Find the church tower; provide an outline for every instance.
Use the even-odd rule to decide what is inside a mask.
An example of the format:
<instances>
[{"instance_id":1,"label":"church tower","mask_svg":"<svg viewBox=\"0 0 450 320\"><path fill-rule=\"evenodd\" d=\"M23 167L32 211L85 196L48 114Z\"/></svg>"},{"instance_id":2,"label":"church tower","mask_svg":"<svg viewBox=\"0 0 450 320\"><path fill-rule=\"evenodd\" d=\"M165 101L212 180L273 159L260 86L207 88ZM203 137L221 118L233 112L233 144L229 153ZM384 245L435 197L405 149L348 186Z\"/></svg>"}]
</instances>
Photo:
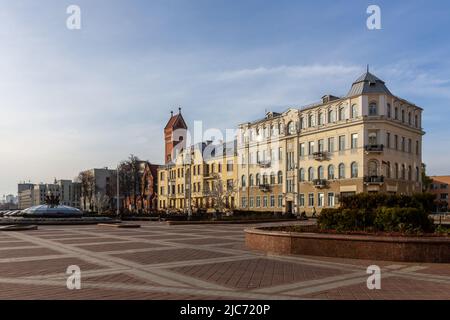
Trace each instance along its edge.
<instances>
[{"instance_id":1,"label":"church tower","mask_svg":"<svg viewBox=\"0 0 450 320\"><path fill-rule=\"evenodd\" d=\"M165 163L167 164L175 160L174 150L177 145L178 150L185 148L186 140L187 128L188 128L181 113L181 108L179 108L179 113L175 115L171 110L171 116L167 124L164 129L165 145Z\"/></svg>"}]
</instances>

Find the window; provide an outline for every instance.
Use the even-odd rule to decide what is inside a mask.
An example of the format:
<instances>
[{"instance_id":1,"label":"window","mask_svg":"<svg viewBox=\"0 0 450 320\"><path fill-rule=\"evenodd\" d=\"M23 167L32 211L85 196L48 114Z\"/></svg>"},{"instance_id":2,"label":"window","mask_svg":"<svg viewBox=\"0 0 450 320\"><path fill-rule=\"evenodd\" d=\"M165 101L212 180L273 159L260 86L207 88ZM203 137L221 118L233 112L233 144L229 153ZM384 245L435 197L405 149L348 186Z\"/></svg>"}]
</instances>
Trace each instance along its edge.
<instances>
[{"instance_id":1,"label":"window","mask_svg":"<svg viewBox=\"0 0 450 320\"><path fill-rule=\"evenodd\" d=\"M356 149L358 144L358 134L352 134L351 137L351 147L352 149Z\"/></svg>"},{"instance_id":2,"label":"window","mask_svg":"<svg viewBox=\"0 0 450 320\"><path fill-rule=\"evenodd\" d=\"M241 204L243 208L246 208L247 204L247 202L246 197L242 197L241 200Z\"/></svg>"},{"instance_id":3,"label":"window","mask_svg":"<svg viewBox=\"0 0 450 320\"><path fill-rule=\"evenodd\" d=\"M294 184L292 179L287 179L287 192L290 193L294 192Z\"/></svg>"},{"instance_id":4,"label":"window","mask_svg":"<svg viewBox=\"0 0 450 320\"><path fill-rule=\"evenodd\" d=\"M324 171L323 166L319 166L318 169L318 179L324 179Z\"/></svg>"},{"instance_id":5,"label":"window","mask_svg":"<svg viewBox=\"0 0 450 320\"><path fill-rule=\"evenodd\" d=\"M268 176L265 172L263 175L263 184L266 185L268 184Z\"/></svg>"},{"instance_id":6,"label":"window","mask_svg":"<svg viewBox=\"0 0 450 320\"><path fill-rule=\"evenodd\" d=\"M246 187L246 178L244 174L241 178L241 183L242 187Z\"/></svg>"},{"instance_id":7,"label":"window","mask_svg":"<svg viewBox=\"0 0 450 320\"><path fill-rule=\"evenodd\" d=\"M319 207L323 207L324 205L324 193L318 193L318 205Z\"/></svg>"},{"instance_id":8,"label":"window","mask_svg":"<svg viewBox=\"0 0 450 320\"><path fill-rule=\"evenodd\" d=\"M255 198L251 197L249 199L249 206L250 208L254 208L254 199Z\"/></svg>"},{"instance_id":9,"label":"window","mask_svg":"<svg viewBox=\"0 0 450 320\"><path fill-rule=\"evenodd\" d=\"M309 147L308 147L309 149L308 154L311 155L314 153L314 142L309 142Z\"/></svg>"},{"instance_id":10,"label":"window","mask_svg":"<svg viewBox=\"0 0 450 320\"><path fill-rule=\"evenodd\" d=\"M344 151L345 149L345 136L339 136L339 151Z\"/></svg>"},{"instance_id":11,"label":"window","mask_svg":"<svg viewBox=\"0 0 450 320\"><path fill-rule=\"evenodd\" d=\"M255 181L257 186L259 186L261 182L260 179L260 175L258 172L256 175L256 181Z\"/></svg>"},{"instance_id":12,"label":"window","mask_svg":"<svg viewBox=\"0 0 450 320\"><path fill-rule=\"evenodd\" d=\"M270 207L275 207L275 196L271 195L270 198Z\"/></svg>"},{"instance_id":13,"label":"window","mask_svg":"<svg viewBox=\"0 0 450 320\"><path fill-rule=\"evenodd\" d=\"M411 181L412 179L412 167L410 166L408 166L408 180Z\"/></svg>"},{"instance_id":14,"label":"window","mask_svg":"<svg viewBox=\"0 0 450 320\"><path fill-rule=\"evenodd\" d=\"M387 178L391 178L391 166L389 161L387 162L386 163L386 174Z\"/></svg>"},{"instance_id":15,"label":"window","mask_svg":"<svg viewBox=\"0 0 450 320\"><path fill-rule=\"evenodd\" d=\"M419 116L415 115L415 122L414 120L415 124L415 126L417 129L419 125L418 121L418 117Z\"/></svg>"},{"instance_id":16,"label":"window","mask_svg":"<svg viewBox=\"0 0 450 320\"><path fill-rule=\"evenodd\" d=\"M371 102L369 105L369 116L374 116L378 115L377 104L375 102Z\"/></svg>"},{"instance_id":17,"label":"window","mask_svg":"<svg viewBox=\"0 0 450 320\"><path fill-rule=\"evenodd\" d=\"M338 168L339 174L339 179L344 179L345 177L345 166L342 162L341 165L340 163Z\"/></svg>"},{"instance_id":18,"label":"window","mask_svg":"<svg viewBox=\"0 0 450 320\"><path fill-rule=\"evenodd\" d=\"M261 207L261 200L260 196L257 196L256 199L256 206L257 208Z\"/></svg>"},{"instance_id":19,"label":"window","mask_svg":"<svg viewBox=\"0 0 450 320\"><path fill-rule=\"evenodd\" d=\"M282 171L279 171L278 174L278 184L282 184L283 180L283 175Z\"/></svg>"},{"instance_id":20,"label":"window","mask_svg":"<svg viewBox=\"0 0 450 320\"><path fill-rule=\"evenodd\" d=\"M378 141L377 137L377 133L375 132L370 132L368 136L369 145L377 145Z\"/></svg>"},{"instance_id":21,"label":"window","mask_svg":"<svg viewBox=\"0 0 450 320\"><path fill-rule=\"evenodd\" d=\"M419 141L416 141L416 155L419 155L420 151L419 146Z\"/></svg>"},{"instance_id":22,"label":"window","mask_svg":"<svg viewBox=\"0 0 450 320\"><path fill-rule=\"evenodd\" d=\"M405 137L402 137L401 144L401 151L404 152L405 152Z\"/></svg>"},{"instance_id":23,"label":"window","mask_svg":"<svg viewBox=\"0 0 450 320\"><path fill-rule=\"evenodd\" d=\"M284 196L280 195L278 197L278 207L282 207L283 205L283 197Z\"/></svg>"},{"instance_id":24,"label":"window","mask_svg":"<svg viewBox=\"0 0 450 320\"><path fill-rule=\"evenodd\" d=\"M405 121L405 112L403 109L401 112L401 120L403 124Z\"/></svg>"},{"instance_id":25,"label":"window","mask_svg":"<svg viewBox=\"0 0 450 320\"><path fill-rule=\"evenodd\" d=\"M308 117L308 127L313 127L315 126L314 115L312 114L311 113Z\"/></svg>"},{"instance_id":26,"label":"window","mask_svg":"<svg viewBox=\"0 0 450 320\"><path fill-rule=\"evenodd\" d=\"M399 167L398 163L395 163L395 178L398 179L399 177Z\"/></svg>"},{"instance_id":27,"label":"window","mask_svg":"<svg viewBox=\"0 0 450 320\"><path fill-rule=\"evenodd\" d=\"M356 103L355 105L354 103L351 107L351 118L354 119L358 117L358 111Z\"/></svg>"},{"instance_id":28,"label":"window","mask_svg":"<svg viewBox=\"0 0 450 320\"><path fill-rule=\"evenodd\" d=\"M344 107L340 107L338 111L338 121L342 121L345 120L345 111Z\"/></svg>"},{"instance_id":29,"label":"window","mask_svg":"<svg viewBox=\"0 0 450 320\"><path fill-rule=\"evenodd\" d=\"M416 174L415 172L416 177L416 181L418 181L419 183L420 179L420 174L419 167L417 167L415 168Z\"/></svg>"},{"instance_id":30,"label":"window","mask_svg":"<svg viewBox=\"0 0 450 320\"><path fill-rule=\"evenodd\" d=\"M232 172L233 170L233 162L234 161L230 160L228 161L227 162L227 172Z\"/></svg>"},{"instance_id":31,"label":"window","mask_svg":"<svg viewBox=\"0 0 450 320\"><path fill-rule=\"evenodd\" d=\"M303 194L299 194L299 205L302 207L306 206L305 205L305 195Z\"/></svg>"},{"instance_id":32,"label":"window","mask_svg":"<svg viewBox=\"0 0 450 320\"><path fill-rule=\"evenodd\" d=\"M278 151L278 159L280 162L283 158L283 152L281 146Z\"/></svg>"},{"instance_id":33,"label":"window","mask_svg":"<svg viewBox=\"0 0 450 320\"><path fill-rule=\"evenodd\" d=\"M387 107L387 117L390 118L391 118L391 106L388 102Z\"/></svg>"},{"instance_id":34,"label":"window","mask_svg":"<svg viewBox=\"0 0 450 320\"><path fill-rule=\"evenodd\" d=\"M299 178L300 182L306 181L305 180L305 171L302 167L299 171Z\"/></svg>"},{"instance_id":35,"label":"window","mask_svg":"<svg viewBox=\"0 0 450 320\"><path fill-rule=\"evenodd\" d=\"M411 116L411 112L408 112L408 124L411 125L412 120Z\"/></svg>"},{"instance_id":36,"label":"window","mask_svg":"<svg viewBox=\"0 0 450 320\"><path fill-rule=\"evenodd\" d=\"M332 123L335 122L335 114L333 110L329 110L328 113L328 123Z\"/></svg>"},{"instance_id":37,"label":"window","mask_svg":"<svg viewBox=\"0 0 450 320\"><path fill-rule=\"evenodd\" d=\"M287 167L289 171L293 170L294 168L294 153L292 152L288 152L287 155Z\"/></svg>"},{"instance_id":38,"label":"window","mask_svg":"<svg viewBox=\"0 0 450 320\"><path fill-rule=\"evenodd\" d=\"M268 207L268 198L269 197L265 196L263 198L263 207L266 208Z\"/></svg>"},{"instance_id":39,"label":"window","mask_svg":"<svg viewBox=\"0 0 450 320\"><path fill-rule=\"evenodd\" d=\"M295 134L295 123L292 121L288 123L288 134L293 135L291 134Z\"/></svg>"},{"instance_id":40,"label":"window","mask_svg":"<svg viewBox=\"0 0 450 320\"><path fill-rule=\"evenodd\" d=\"M404 164L402 164L401 171L401 179L404 180L405 180L406 176L406 168Z\"/></svg>"},{"instance_id":41,"label":"window","mask_svg":"<svg viewBox=\"0 0 450 320\"><path fill-rule=\"evenodd\" d=\"M410 139L408 139L408 153L412 153L412 140Z\"/></svg>"},{"instance_id":42,"label":"window","mask_svg":"<svg viewBox=\"0 0 450 320\"><path fill-rule=\"evenodd\" d=\"M390 148L391 146L391 135L388 131L386 134L386 144L387 148Z\"/></svg>"},{"instance_id":43,"label":"window","mask_svg":"<svg viewBox=\"0 0 450 320\"><path fill-rule=\"evenodd\" d=\"M250 188L252 186L254 186L254 178L253 174L250 174L249 177L249 184Z\"/></svg>"},{"instance_id":44,"label":"window","mask_svg":"<svg viewBox=\"0 0 450 320\"><path fill-rule=\"evenodd\" d=\"M313 181L314 179L314 170L311 166L308 170L308 181Z\"/></svg>"},{"instance_id":45,"label":"window","mask_svg":"<svg viewBox=\"0 0 450 320\"><path fill-rule=\"evenodd\" d=\"M321 139L319 140L318 141L318 152L323 152L324 150L324 141L325 140Z\"/></svg>"},{"instance_id":46,"label":"window","mask_svg":"<svg viewBox=\"0 0 450 320\"><path fill-rule=\"evenodd\" d=\"M334 207L335 205L335 197L333 192L329 192L328 195L328 199L327 203L329 207Z\"/></svg>"},{"instance_id":47,"label":"window","mask_svg":"<svg viewBox=\"0 0 450 320\"><path fill-rule=\"evenodd\" d=\"M270 175L270 183L271 185L275 185L276 183L276 178L275 173L272 172Z\"/></svg>"},{"instance_id":48,"label":"window","mask_svg":"<svg viewBox=\"0 0 450 320\"><path fill-rule=\"evenodd\" d=\"M351 167L351 177L353 178L357 178L358 176L358 166L356 162L352 162Z\"/></svg>"},{"instance_id":49,"label":"window","mask_svg":"<svg viewBox=\"0 0 450 320\"><path fill-rule=\"evenodd\" d=\"M368 164L368 170L369 176L378 176L378 162L375 160L370 160Z\"/></svg>"},{"instance_id":50,"label":"window","mask_svg":"<svg viewBox=\"0 0 450 320\"><path fill-rule=\"evenodd\" d=\"M303 156L301 157L305 156L305 145L306 144L302 143L300 145L300 156Z\"/></svg>"},{"instance_id":51,"label":"window","mask_svg":"<svg viewBox=\"0 0 450 320\"><path fill-rule=\"evenodd\" d=\"M309 207L313 207L314 205L314 193L309 193L308 196L308 205Z\"/></svg>"},{"instance_id":52,"label":"window","mask_svg":"<svg viewBox=\"0 0 450 320\"><path fill-rule=\"evenodd\" d=\"M333 180L335 178L334 171L334 167L333 165L329 165L328 168L328 180Z\"/></svg>"},{"instance_id":53,"label":"window","mask_svg":"<svg viewBox=\"0 0 450 320\"><path fill-rule=\"evenodd\" d=\"M334 137L330 137L332 138L328 138L328 152L333 152L335 151L334 146Z\"/></svg>"},{"instance_id":54,"label":"window","mask_svg":"<svg viewBox=\"0 0 450 320\"><path fill-rule=\"evenodd\" d=\"M395 150L398 150L398 135L394 135L394 146Z\"/></svg>"},{"instance_id":55,"label":"window","mask_svg":"<svg viewBox=\"0 0 450 320\"><path fill-rule=\"evenodd\" d=\"M305 118L303 117L301 117L300 122L300 129L305 129Z\"/></svg>"},{"instance_id":56,"label":"window","mask_svg":"<svg viewBox=\"0 0 450 320\"><path fill-rule=\"evenodd\" d=\"M321 111L318 115L318 125L320 126L324 124L324 116L322 112Z\"/></svg>"},{"instance_id":57,"label":"window","mask_svg":"<svg viewBox=\"0 0 450 320\"><path fill-rule=\"evenodd\" d=\"M395 107L394 112L394 119L397 120L398 120L398 107Z\"/></svg>"}]
</instances>

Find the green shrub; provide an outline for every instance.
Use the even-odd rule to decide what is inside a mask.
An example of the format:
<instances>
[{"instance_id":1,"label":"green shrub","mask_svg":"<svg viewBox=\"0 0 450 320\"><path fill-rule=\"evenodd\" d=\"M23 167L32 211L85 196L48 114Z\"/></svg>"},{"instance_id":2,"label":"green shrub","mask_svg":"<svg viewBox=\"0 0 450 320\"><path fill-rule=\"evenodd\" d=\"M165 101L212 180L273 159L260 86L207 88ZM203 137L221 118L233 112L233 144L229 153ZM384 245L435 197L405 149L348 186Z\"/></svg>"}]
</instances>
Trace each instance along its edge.
<instances>
[{"instance_id":1,"label":"green shrub","mask_svg":"<svg viewBox=\"0 0 450 320\"><path fill-rule=\"evenodd\" d=\"M378 230L382 231L395 232L415 233L424 232L434 232L434 225L432 219L430 219L427 212L422 209L407 207L397 207L391 208L383 207L377 209L375 214L374 227Z\"/></svg>"},{"instance_id":2,"label":"green shrub","mask_svg":"<svg viewBox=\"0 0 450 320\"><path fill-rule=\"evenodd\" d=\"M324 209L321 213L318 218L318 224L319 228L324 229L334 229L340 231L351 231L366 230L366 228L373 226L374 219L374 215L372 211L367 209Z\"/></svg>"}]
</instances>

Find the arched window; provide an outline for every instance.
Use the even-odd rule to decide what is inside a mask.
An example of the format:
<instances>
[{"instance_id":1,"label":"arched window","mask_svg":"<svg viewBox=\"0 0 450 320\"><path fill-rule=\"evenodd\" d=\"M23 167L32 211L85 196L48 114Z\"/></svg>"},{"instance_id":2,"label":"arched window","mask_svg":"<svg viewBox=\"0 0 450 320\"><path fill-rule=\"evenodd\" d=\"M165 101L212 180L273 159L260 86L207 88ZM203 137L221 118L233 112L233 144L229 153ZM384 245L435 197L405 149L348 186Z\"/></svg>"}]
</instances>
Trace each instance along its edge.
<instances>
[{"instance_id":1,"label":"arched window","mask_svg":"<svg viewBox=\"0 0 450 320\"><path fill-rule=\"evenodd\" d=\"M377 133L375 132L370 132L368 136L369 145L377 145L378 141L377 137Z\"/></svg>"},{"instance_id":2,"label":"arched window","mask_svg":"<svg viewBox=\"0 0 450 320\"><path fill-rule=\"evenodd\" d=\"M395 163L395 179L399 179L399 167L398 163Z\"/></svg>"},{"instance_id":3,"label":"arched window","mask_svg":"<svg viewBox=\"0 0 450 320\"><path fill-rule=\"evenodd\" d=\"M335 116L334 110L330 109L328 112L328 123L336 122L335 121L335 119L334 114Z\"/></svg>"},{"instance_id":4,"label":"arched window","mask_svg":"<svg viewBox=\"0 0 450 320\"><path fill-rule=\"evenodd\" d=\"M408 180L411 181L412 179L412 167L410 166L408 166Z\"/></svg>"},{"instance_id":5,"label":"arched window","mask_svg":"<svg viewBox=\"0 0 450 320\"><path fill-rule=\"evenodd\" d=\"M369 116L374 116L378 115L377 104L375 102L371 102L369 105Z\"/></svg>"},{"instance_id":6,"label":"arched window","mask_svg":"<svg viewBox=\"0 0 450 320\"><path fill-rule=\"evenodd\" d=\"M394 119L397 120L398 120L398 107L395 107L394 112Z\"/></svg>"},{"instance_id":7,"label":"arched window","mask_svg":"<svg viewBox=\"0 0 450 320\"><path fill-rule=\"evenodd\" d=\"M263 175L263 184L266 185L268 184L268 176L265 172Z\"/></svg>"},{"instance_id":8,"label":"arched window","mask_svg":"<svg viewBox=\"0 0 450 320\"><path fill-rule=\"evenodd\" d=\"M299 171L299 179L301 182L305 181L305 171L302 167Z\"/></svg>"},{"instance_id":9,"label":"arched window","mask_svg":"<svg viewBox=\"0 0 450 320\"><path fill-rule=\"evenodd\" d=\"M282 184L283 180L283 175L282 171L279 171L278 174L278 184Z\"/></svg>"},{"instance_id":10,"label":"arched window","mask_svg":"<svg viewBox=\"0 0 450 320\"><path fill-rule=\"evenodd\" d=\"M295 134L295 123L292 121L288 123L288 134L293 135L291 134Z\"/></svg>"},{"instance_id":11,"label":"arched window","mask_svg":"<svg viewBox=\"0 0 450 320\"><path fill-rule=\"evenodd\" d=\"M256 181L255 181L257 186L259 186L261 182L260 179L260 174L258 174L260 173L256 174Z\"/></svg>"},{"instance_id":12,"label":"arched window","mask_svg":"<svg viewBox=\"0 0 450 320\"><path fill-rule=\"evenodd\" d=\"M415 124L415 126L417 129L419 125L418 121L418 117L419 116L415 115L415 122L414 120Z\"/></svg>"},{"instance_id":13,"label":"arched window","mask_svg":"<svg viewBox=\"0 0 450 320\"><path fill-rule=\"evenodd\" d=\"M356 103L355 105L354 103L351 107L351 118L353 118L353 119L357 117L358 117L358 112Z\"/></svg>"},{"instance_id":14,"label":"arched window","mask_svg":"<svg viewBox=\"0 0 450 320\"><path fill-rule=\"evenodd\" d=\"M358 176L358 166L356 162L352 162L351 165L351 177L353 178L357 178Z\"/></svg>"},{"instance_id":15,"label":"arched window","mask_svg":"<svg viewBox=\"0 0 450 320\"><path fill-rule=\"evenodd\" d=\"M311 166L308 170L308 181L310 181L314 180L314 170Z\"/></svg>"},{"instance_id":16,"label":"arched window","mask_svg":"<svg viewBox=\"0 0 450 320\"><path fill-rule=\"evenodd\" d=\"M342 162L341 165L340 163L338 168L339 174L339 179L344 179L345 177L345 166Z\"/></svg>"},{"instance_id":17,"label":"arched window","mask_svg":"<svg viewBox=\"0 0 450 320\"><path fill-rule=\"evenodd\" d=\"M253 174L250 174L249 177L249 186L253 186L254 184L254 178Z\"/></svg>"},{"instance_id":18,"label":"arched window","mask_svg":"<svg viewBox=\"0 0 450 320\"><path fill-rule=\"evenodd\" d=\"M333 165L329 165L328 168L328 179L331 180L335 179L334 168L334 166Z\"/></svg>"},{"instance_id":19,"label":"arched window","mask_svg":"<svg viewBox=\"0 0 450 320\"><path fill-rule=\"evenodd\" d=\"M338 114L338 121L341 121L345 119L345 111L344 107L339 107Z\"/></svg>"},{"instance_id":20,"label":"arched window","mask_svg":"<svg viewBox=\"0 0 450 320\"><path fill-rule=\"evenodd\" d=\"M300 122L300 129L305 129L305 118L303 117L301 117Z\"/></svg>"},{"instance_id":21,"label":"arched window","mask_svg":"<svg viewBox=\"0 0 450 320\"><path fill-rule=\"evenodd\" d=\"M388 102L387 107L387 117L390 118L391 118L391 106Z\"/></svg>"},{"instance_id":22,"label":"arched window","mask_svg":"<svg viewBox=\"0 0 450 320\"><path fill-rule=\"evenodd\" d=\"M270 183L271 185L275 185L276 181L275 173L272 172L270 175Z\"/></svg>"},{"instance_id":23,"label":"arched window","mask_svg":"<svg viewBox=\"0 0 450 320\"><path fill-rule=\"evenodd\" d=\"M403 109L401 112L401 120L403 124L405 121L405 112Z\"/></svg>"},{"instance_id":24,"label":"arched window","mask_svg":"<svg viewBox=\"0 0 450 320\"><path fill-rule=\"evenodd\" d=\"M417 167L415 168L416 172L416 181L418 181L419 183L420 179L420 174L419 167Z\"/></svg>"},{"instance_id":25,"label":"arched window","mask_svg":"<svg viewBox=\"0 0 450 320\"><path fill-rule=\"evenodd\" d=\"M241 183L242 187L246 187L246 177L244 174L241 178Z\"/></svg>"},{"instance_id":26,"label":"arched window","mask_svg":"<svg viewBox=\"0 0 450 320\"><path fill-rule=\"evenodd\" d=\"M401 176L402 180L405 180L406 176L406 168L404 164L402 164L401 171Z\"/></svg>"},{"instance_id":27,"label":"arched window","mask_svg":"<svg viewBox=\"0 0 450 320\"><path fill-rule=\"evenodd\" d=\"M369 176L378 176L378 162L375 160L370 160L368 164L368 172Z\"/></svg>"},{"instance_id":28,"label":"arched window","mask_svg":"<svg viewBox=\"0 0 450 320\"><path fill-rule=\"evenodd\" d=\"M412 120L411 116L411 112L409 112L408 115L408 124L411 125Z\"/></svg>"},{"instance_id":29,"label":"arched window","mask_svg":"<svg viewBox=\"0 0 450 320\"><path fill-rule=\"evenodd\" d=\"M318 179L324 179L324 171L323 166L319 166L318 169Z\"/></svg>"}]
</instances>

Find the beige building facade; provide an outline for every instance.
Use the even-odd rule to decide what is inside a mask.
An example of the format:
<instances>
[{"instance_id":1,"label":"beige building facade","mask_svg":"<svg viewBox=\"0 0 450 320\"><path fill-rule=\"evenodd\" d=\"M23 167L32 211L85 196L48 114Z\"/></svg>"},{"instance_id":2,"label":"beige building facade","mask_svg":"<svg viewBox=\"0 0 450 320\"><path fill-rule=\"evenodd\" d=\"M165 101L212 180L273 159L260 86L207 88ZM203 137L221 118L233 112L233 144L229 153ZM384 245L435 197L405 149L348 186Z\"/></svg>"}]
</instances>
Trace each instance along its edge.
<instances>
[{"instance_id":1,"label":"beige building facade","mask_svg":"<svg viewBox=\"0 0 450 320\"><path fill-rule=\"evenodd\" d=\"M325 95L320 102L301 108L291 108L282 113L269 112L263 119L239 125L238 144L238 152L239 208L251 211L268 211L297 214L303 212L309 214L318 213L324 208L337 206L340 197L362 192L384 192L402 194L410 194L421 191L422 137L424 133L421 125L422 109L414 104L392 94L383 81L367 71L353 83L349 92L345 97Z\"/></svg>"}]
</instances>

